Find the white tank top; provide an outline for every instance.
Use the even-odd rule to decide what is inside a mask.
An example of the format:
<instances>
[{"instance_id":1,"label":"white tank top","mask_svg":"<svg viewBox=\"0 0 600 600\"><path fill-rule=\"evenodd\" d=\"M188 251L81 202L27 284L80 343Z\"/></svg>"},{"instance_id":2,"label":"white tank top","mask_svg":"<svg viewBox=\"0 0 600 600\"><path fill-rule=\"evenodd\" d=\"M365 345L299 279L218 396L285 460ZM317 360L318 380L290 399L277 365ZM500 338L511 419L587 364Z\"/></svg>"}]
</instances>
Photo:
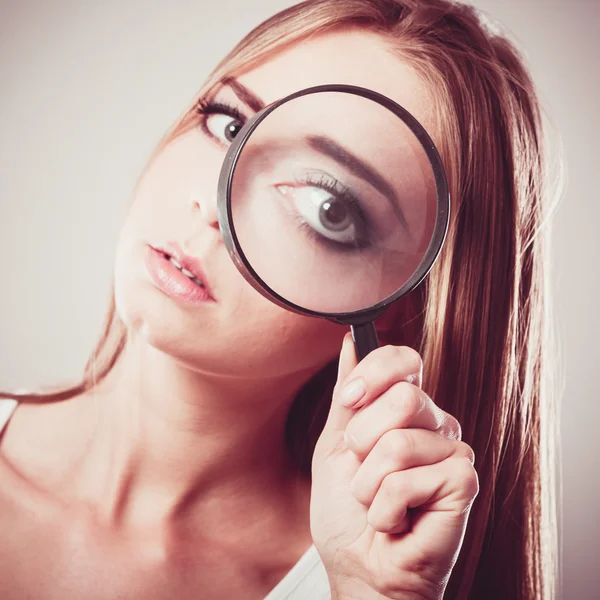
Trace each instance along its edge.
<instances>
[{"instance_id":1,"label":"white tank top","mask_svg":"<svg viewBox=\"0 0 600 600\"><path fill-rule=\"evenodd\" d=\"M327 575L319 555L313 544L307 551L277 585L267 596L264 600L330 600L330 589ZM18 404L14 399L0 399L0 434L8 422Z\"/></svg>"}]
</instances>

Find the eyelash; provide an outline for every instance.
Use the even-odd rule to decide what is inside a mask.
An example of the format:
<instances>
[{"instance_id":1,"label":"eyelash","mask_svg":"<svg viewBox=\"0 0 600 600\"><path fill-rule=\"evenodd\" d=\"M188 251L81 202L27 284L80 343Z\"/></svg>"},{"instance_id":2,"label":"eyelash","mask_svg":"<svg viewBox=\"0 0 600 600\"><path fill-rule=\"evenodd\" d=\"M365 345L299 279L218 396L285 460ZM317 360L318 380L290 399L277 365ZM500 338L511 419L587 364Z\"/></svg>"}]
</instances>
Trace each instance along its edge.
<instances>
[{"instance_id":1,"label":"eyelash","mask_svg":"<svg viewBox=\"0 0 600 600\"><path fill-rule=\"evenodd\" d=\"M373 243L369 240L371 228L369 220L360 206L360 201L352 191L337 180L327 178L324 174L320 174L319 179L309 174L304 179L295 180L297 184L311 186L330 192L337 199L341 200L348 204L361 221L363 226L365 238L364 240L358 240L352 245L334 241L320 235L302 220L302 229L317 241L332 249L344 252L350 252L356 250L357 248L362 249L371 247Z\"/></svg>"},{"instance_id":2,"label":"eyelash","mask_svg":"<svg viewBox=\"0 0 600 600\"><path fill-rule=\"evenodd\" d=\"M207 116L215 114L223 114L231 117L239 121L243 125L247 120L245 116L234 106L224 102L214 102L201 99L196 106L196 112L201 118L201 123L200 123L204 133L211 138L215 138L206 125L207 121Z\"/></svg>"},{"instance_id":3,"label":"eyelash","mask_svg":"<svg viewBox=\"0 0 600 600\"><path fill-rule=\"evenodd\" d=\"M295 182L301 185L312 186L329 192L337 199L344 201L349 205L362 222L366 234L372 229L369 221L360 206L360 201L351 190L337 180L327 178L323 173L317 178L309 174L304 178ZM243 127L247 119L236 107L224 102L213 102L202 99L197 103L196 111L201 118L200 125L207 136L214 139L214 136L207 127L207 116L215 114L224 114L239 121ZM331 249L344 252L354 251L358 248L362 249L371 247L372 243L367 239L358 241L352 245L336 242L319 235L309 225L302 221L301 226L303 230L317 241Z\"/></svg>"}]
</instances>

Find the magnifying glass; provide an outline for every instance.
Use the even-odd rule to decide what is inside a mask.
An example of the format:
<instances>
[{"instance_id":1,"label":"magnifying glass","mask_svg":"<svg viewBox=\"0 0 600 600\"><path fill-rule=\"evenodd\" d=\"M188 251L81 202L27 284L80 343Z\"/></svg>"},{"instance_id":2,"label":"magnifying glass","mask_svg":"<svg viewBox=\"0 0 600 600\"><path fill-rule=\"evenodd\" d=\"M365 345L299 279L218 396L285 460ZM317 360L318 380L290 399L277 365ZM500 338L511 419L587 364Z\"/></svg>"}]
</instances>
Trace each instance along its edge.
<instances>
[{"instance_id":1,"label":"magnifying glass","mask_svg":"<svg viewBox=\"0 0 600 600\"><path fill-rule=\"evenodd\" d=\"M441 159L428 133L412 115L391 99L366 88L338 84L307 88L275 102L253 116L239 132L227 152L220 175L218 190L218 216L220 229L229 254L245 279L266 298L289 310L351 326L359 361L379 345L373 321L384 313L387 307L414 289L425 278L439 254L447 232L450 203L447 182Z\"/></svg>"}]
</instances>

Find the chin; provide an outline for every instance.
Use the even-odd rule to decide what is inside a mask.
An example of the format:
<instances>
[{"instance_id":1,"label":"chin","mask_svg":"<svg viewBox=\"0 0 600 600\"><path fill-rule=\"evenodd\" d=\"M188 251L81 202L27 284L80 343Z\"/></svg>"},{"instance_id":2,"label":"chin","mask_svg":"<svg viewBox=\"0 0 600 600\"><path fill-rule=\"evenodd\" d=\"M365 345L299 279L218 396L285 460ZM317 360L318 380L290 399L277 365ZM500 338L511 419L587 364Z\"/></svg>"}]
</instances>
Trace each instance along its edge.
<instances>
[{"instance_id":1,"label":"chin","mask_svg":"<svg viewBox=\"0 0 600 600\"><path fill-rule=\"evenodd\" d=\"M187 311L138 273L129 272L117 266L115 274L115 300L117 312L129 331L138 335L141 341L192 370L217 376L254 379L286 376L294 372L314 369L320 363L326 363L336 355L346 328L305 317L301 317L310 327L298 337L298 316L285 312L280 314L270 307L268 312L260 311L253 315L247 310L237 314L229 314L226 318L211 311ZM332 346L329 358L324 346Z\"/></svg>"},{"instance_id":2,"label":"chin","mask_svg":"<svg viewBox=\"0 0 600 600\"><path fill-rule=\"evenodd\" d=\"M195 371L225 376L230 375L239 376L244 370L244 357L235 352L235 348L241 349L234 339L227 339L227 330L216 323L191 322L190 314L184 311L171 299L155 288L150 282L125 280L115 282L115 301L117 313L129 331L138 337L140 341L186 367Z\"/></svg>"}]
</instances>

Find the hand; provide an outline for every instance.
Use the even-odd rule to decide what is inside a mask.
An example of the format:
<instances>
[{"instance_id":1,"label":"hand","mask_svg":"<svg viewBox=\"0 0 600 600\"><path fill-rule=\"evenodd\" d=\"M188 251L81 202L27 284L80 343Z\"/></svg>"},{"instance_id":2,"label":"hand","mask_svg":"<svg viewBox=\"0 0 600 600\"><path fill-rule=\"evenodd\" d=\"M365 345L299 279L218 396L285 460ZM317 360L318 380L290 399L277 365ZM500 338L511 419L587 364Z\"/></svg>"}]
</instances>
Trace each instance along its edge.
<instances>
[{"instance_id":1,"label":"hand","mask_svg":"<svg viewBox=\"0 0 600 600\"><path fill-rule=\"evenodd\" d=\"M316 446L312 464L311 533L328 575L334 600L385 598L400 600L441 600L460 550L471 506L479 491L472 449L462 441L459 422L439 408L420 388L422 365L419 355L409 348L388 346L376 349L357 365L352 338L347 334L341 353L338 378L328 419ZM354 404L348 407L343 402L353 400Z\"/></svg>"}]
</instances>

